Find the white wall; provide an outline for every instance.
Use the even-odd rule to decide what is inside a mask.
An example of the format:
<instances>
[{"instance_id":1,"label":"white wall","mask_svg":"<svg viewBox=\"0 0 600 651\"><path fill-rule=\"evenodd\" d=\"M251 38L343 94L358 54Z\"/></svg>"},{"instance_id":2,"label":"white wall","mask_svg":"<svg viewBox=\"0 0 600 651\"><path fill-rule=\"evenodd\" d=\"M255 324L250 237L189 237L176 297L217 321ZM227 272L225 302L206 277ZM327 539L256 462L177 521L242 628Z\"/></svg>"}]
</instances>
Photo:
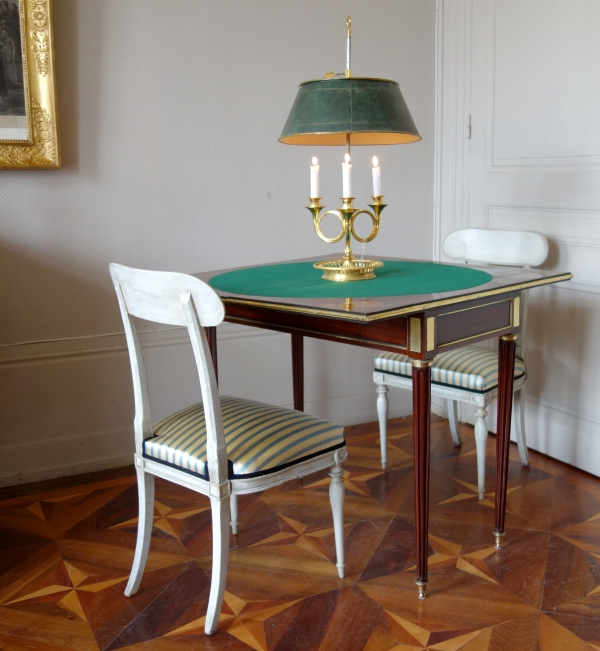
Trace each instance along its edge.
<instances>
[{"instance_id":1,"label":"white wall","mask_svg":"<svg viewBox=\"0 0 600 651\"><path fill-rule=\"evenodd\" d=\"M110 260L147 268L195 272L330 253L334 250L316 237L306 205L310 156L319 155L325 203L334 207L339 198L341 149L289 147L276 142L301 81L345 68L345 15L353 15L353 74L397 79L424 140L406 147L355 148L353 157L358 203L365 204L369 196L368 160L374 153L380 157L387 207L379 239L367 246L364 253L431 259L433 228L435 0L327 1L235 0L102 0L54 0L60 121L64 169L54 172L2 171L0 177L0 275L2 279L0 327L0 485L22 482L125 463L131 451L132 396L122 329L107 269ZM371 373L373 352L342 345L306 341L306 410L348 423L375 419ZM289 337L225 325L220 332L220 380L223 391L283 404L291 404ZM152 386L156 418L197 397L195 380L180 331L148 332L144 341L149 367L159 375ZM393 392L392 414L410 411L410 393Z\"/></svg>"}]
</instances>

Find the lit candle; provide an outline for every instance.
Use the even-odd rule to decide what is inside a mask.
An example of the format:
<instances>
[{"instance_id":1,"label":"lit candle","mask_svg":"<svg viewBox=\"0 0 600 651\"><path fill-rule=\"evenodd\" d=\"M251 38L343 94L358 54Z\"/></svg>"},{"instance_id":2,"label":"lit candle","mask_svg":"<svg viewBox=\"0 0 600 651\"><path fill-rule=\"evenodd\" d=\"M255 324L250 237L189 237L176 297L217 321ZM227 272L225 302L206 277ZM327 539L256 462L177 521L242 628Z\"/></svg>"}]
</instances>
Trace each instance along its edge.
<instances>
[{"instance_id":1,"label":"lit candle","mask_svg":"<svg viewBox=\"0 0 600 651\"><path fill-rule=\"evenodd\" d=\"M351 191L351 172L352 166L350 160L350 156L347 152L345 155L345 161L342 165L343 173L343 198L347 198L352 196Z\"/></svg>"},{"instance_id":2,"label":"lit candle","mask_svg":"<svg viewBox=\"0 0 600 651\"><path fill-rule=\"evenodd\" d=\"M320 168L316 157L313 157L310 172L310 198L320 198L319 189L319 173Z\"/></svg>"},{"instance_id":3,"label":"lit candle","mask_svg":"<svg viewBox=\"0 0 600 651\"><path fill-rule=\"evenodd\" d=\"M381 185L381 174L379 165L377 157L373 155L372 162L373 167L372 169L373 191L373 196L382 196Z\"/></svg>"}]
</instances>

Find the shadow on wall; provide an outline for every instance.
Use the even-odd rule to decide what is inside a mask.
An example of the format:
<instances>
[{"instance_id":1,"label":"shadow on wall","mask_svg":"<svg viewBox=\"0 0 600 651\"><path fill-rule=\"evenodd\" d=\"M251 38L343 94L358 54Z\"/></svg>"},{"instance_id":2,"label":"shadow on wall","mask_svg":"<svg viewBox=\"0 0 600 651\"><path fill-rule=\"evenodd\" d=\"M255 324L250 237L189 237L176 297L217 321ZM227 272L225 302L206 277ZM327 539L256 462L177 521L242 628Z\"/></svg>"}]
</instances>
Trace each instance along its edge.
<instances>
[{"instance_id":1,"label":"shadow on wall","mask_svg":"<svg viewBox=\"0 0 600 651\"><path fill-rule=\"evenodd\" d=\"M102 46L104 18L106 2L81 2L81 0L53 0L53 22L55 42L55 57L59 118L59 129L63 168L78 170L84 161L87 174L95 173L100 134L98 130L102 88L101 84ZM86 144L85 151L80 153L80 112L85 105ZM80 78L80 70L85 70L85 76ZM96 132L90 133L91 128ZM81 101L85 96L85 102Z\"/></svg>"},{"instance_id":2,"label":"shadow on wall","mask_svg":"<svg viewBox=\"0 0 600 651\"><path fill-rule=\"evenodd\" d=\"M122 332L123 329L112 285L102 286L76 276L44 260L35 258L30 254L0 245L0 299L2 306L0 317L0 345L32 341L74 337L110 332ZM98 323L106 324L108 319L113 329L98 328Z\"/></svg>"}]
</instances>

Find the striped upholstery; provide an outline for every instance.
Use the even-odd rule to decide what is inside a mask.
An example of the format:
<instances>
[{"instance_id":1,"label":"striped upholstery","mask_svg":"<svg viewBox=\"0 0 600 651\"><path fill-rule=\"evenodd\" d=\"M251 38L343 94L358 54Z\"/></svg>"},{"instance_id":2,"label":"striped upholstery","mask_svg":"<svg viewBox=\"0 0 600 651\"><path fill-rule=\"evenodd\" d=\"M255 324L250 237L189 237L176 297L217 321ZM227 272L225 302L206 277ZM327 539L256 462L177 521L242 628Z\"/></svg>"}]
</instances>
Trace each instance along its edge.
<instances>
[{"instance_id":1,"label":"striped upholstery","mask_svg":"<svg viewBox=\"0 0 600 651\"><path fill-rule=\"evenodd\" d=\"M466 389L472 392L485 393L497 387L498 383L498 352L489 349L475 346L467 346L437 356L431 369L432 383ZM375 370L406 377L412 377L412 365L408 356L391 353L384 353L375 358ZM525 375L525 364L519 359L515 360L514 378L518 379Z\"/></svg>"},{"instance_id":2,"label":"striped upholstery","mask_svg":"<svg viewBox=\"0 0 600 651\"><path fill-rule=\"evenodd\" d=\"M345 444L343 427L304 413L244 399L222 396L220 400L229 461L229 478L247 478L271 473L303 460L341 447ZM153 427L154 438L146 439L144 443L144 456L170 465L207 479L206 428L203 404L199 403L171 415Z\"/></svg>"}]
</instances>

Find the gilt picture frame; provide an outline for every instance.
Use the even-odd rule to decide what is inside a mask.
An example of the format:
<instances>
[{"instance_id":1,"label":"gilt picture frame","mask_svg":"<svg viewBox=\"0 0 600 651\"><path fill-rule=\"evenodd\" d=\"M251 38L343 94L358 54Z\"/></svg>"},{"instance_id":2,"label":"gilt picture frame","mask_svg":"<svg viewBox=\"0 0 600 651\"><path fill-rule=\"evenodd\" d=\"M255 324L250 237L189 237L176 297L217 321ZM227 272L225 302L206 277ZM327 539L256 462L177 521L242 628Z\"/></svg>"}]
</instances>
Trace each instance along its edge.
<instances>
[{"instance_id":1,"label":"gilt picture frame","mask_svg":"<svg viewBox=\"0 0 600 651\"><path fill-rule=\"evenodd\" d=\"M59 141L51 0L0 0L0 169L56 169L61 167Z\"/></svg>"}]
</instances>

